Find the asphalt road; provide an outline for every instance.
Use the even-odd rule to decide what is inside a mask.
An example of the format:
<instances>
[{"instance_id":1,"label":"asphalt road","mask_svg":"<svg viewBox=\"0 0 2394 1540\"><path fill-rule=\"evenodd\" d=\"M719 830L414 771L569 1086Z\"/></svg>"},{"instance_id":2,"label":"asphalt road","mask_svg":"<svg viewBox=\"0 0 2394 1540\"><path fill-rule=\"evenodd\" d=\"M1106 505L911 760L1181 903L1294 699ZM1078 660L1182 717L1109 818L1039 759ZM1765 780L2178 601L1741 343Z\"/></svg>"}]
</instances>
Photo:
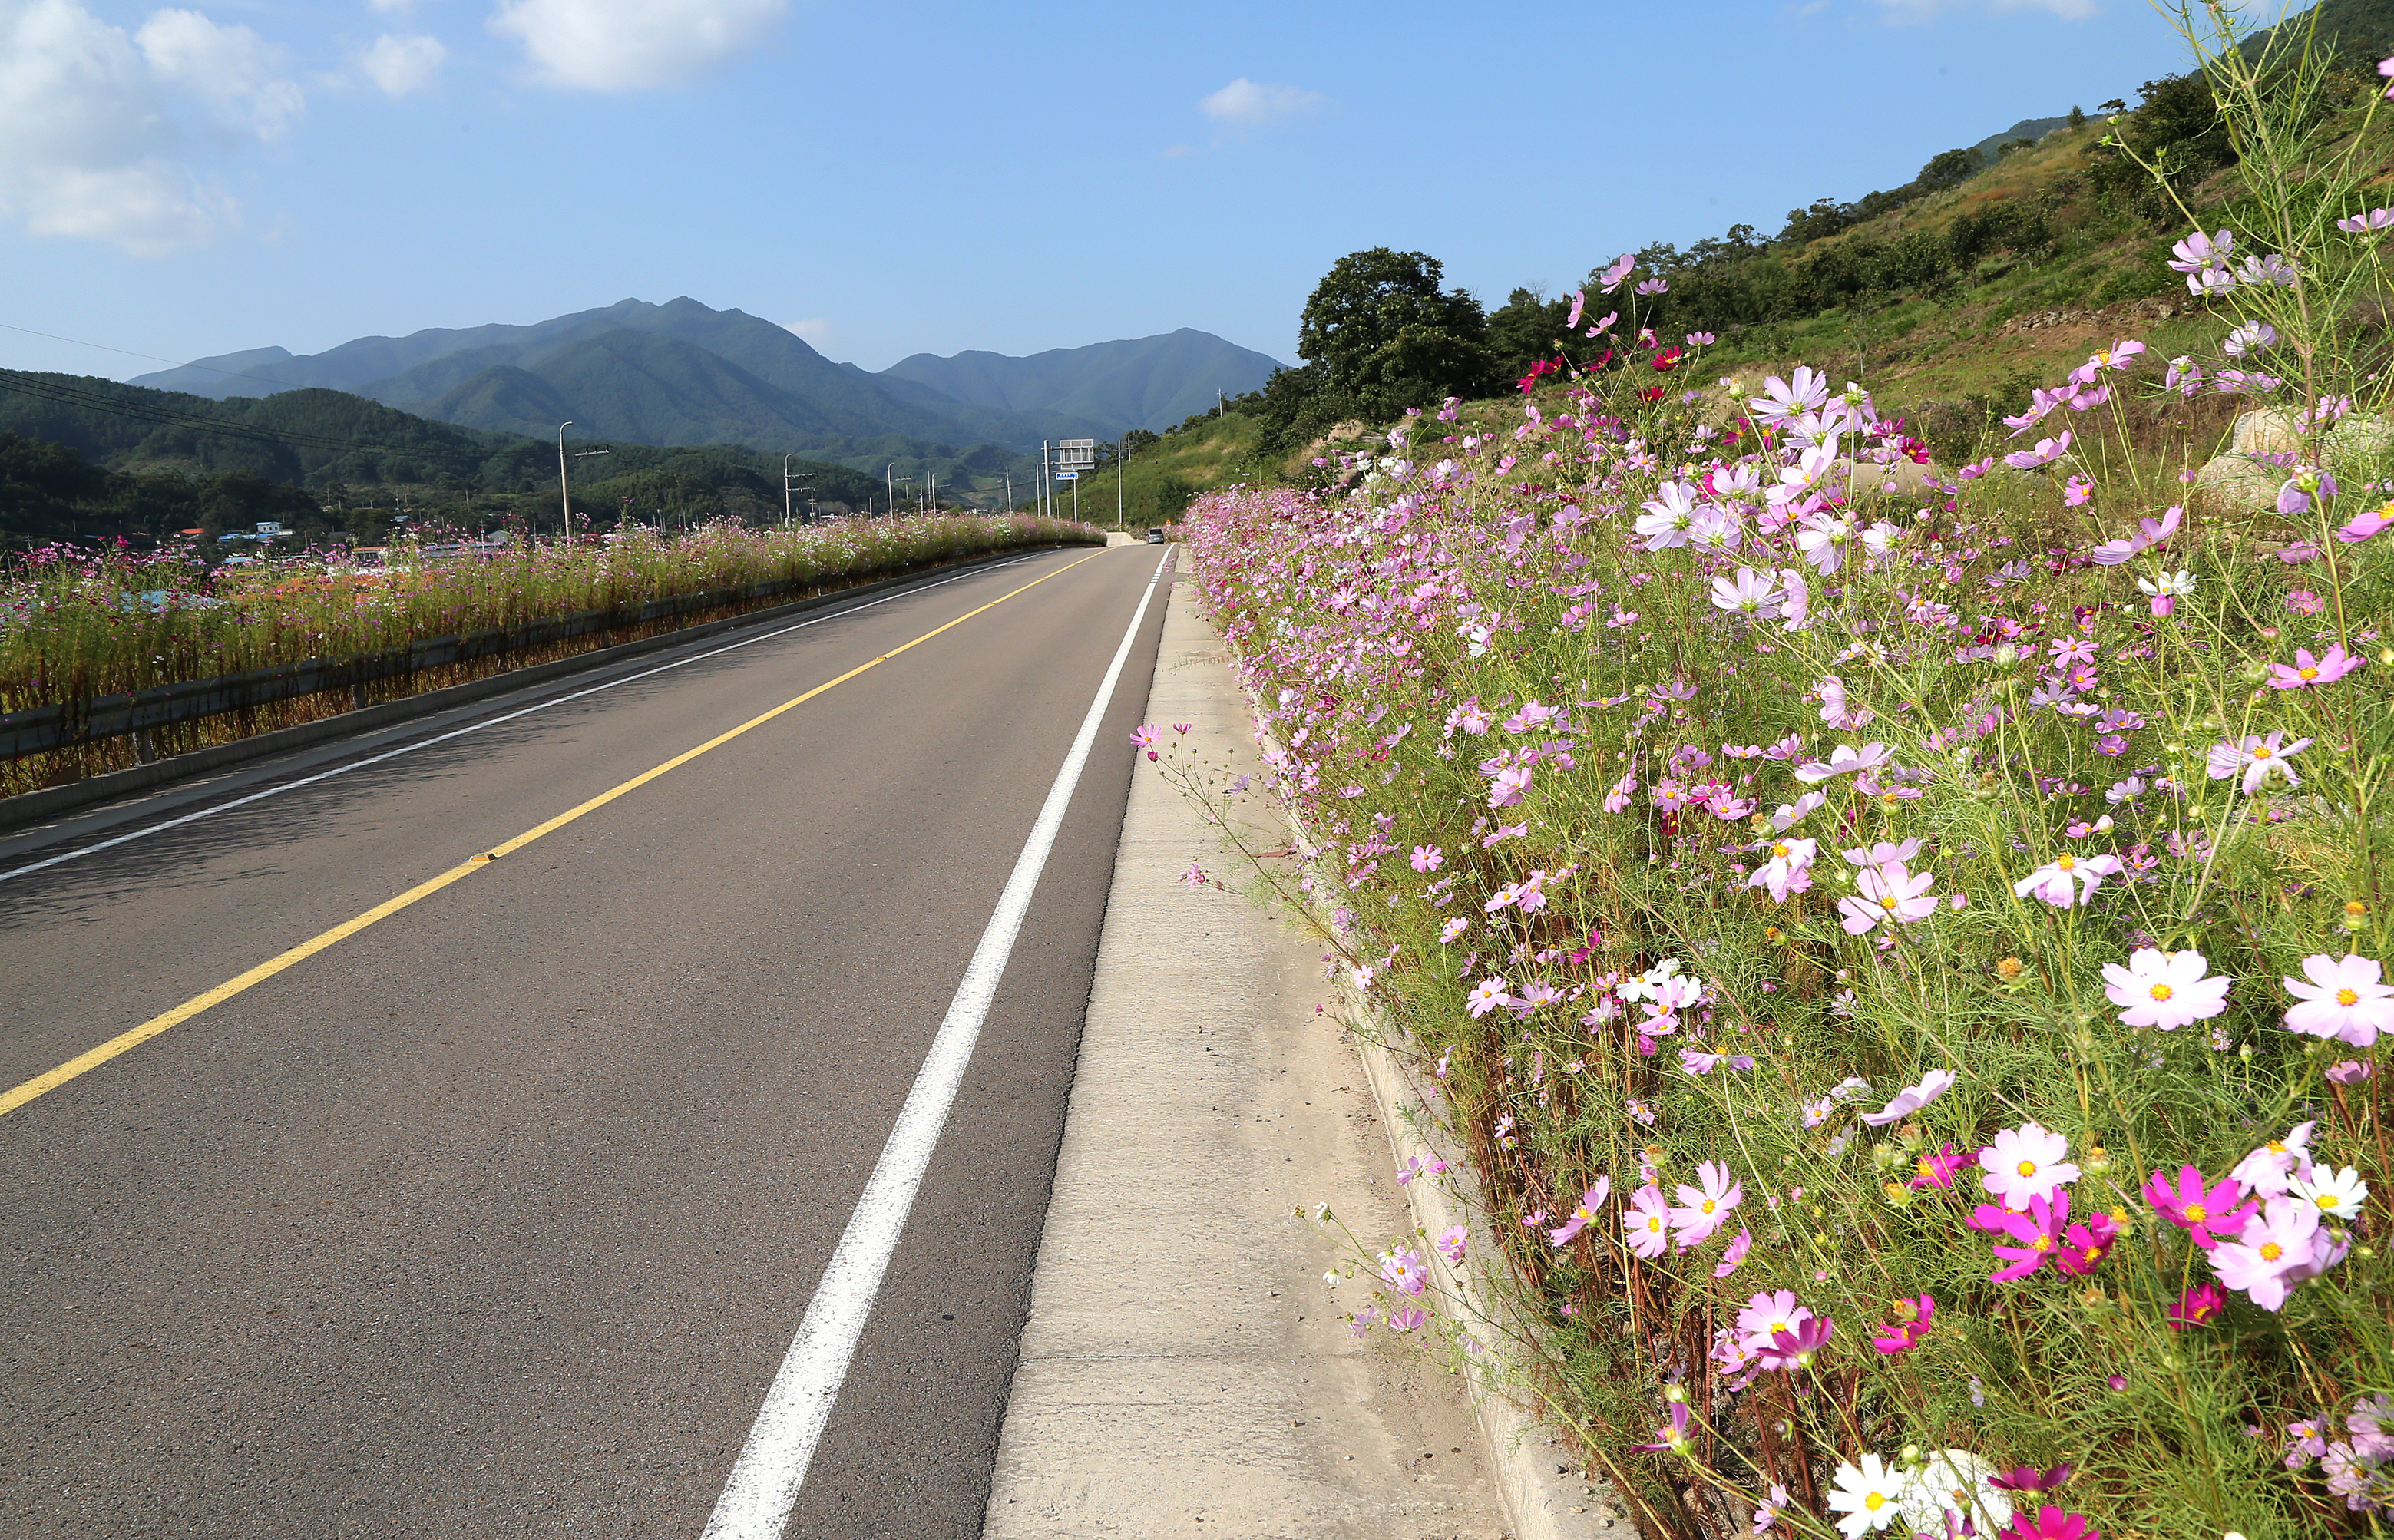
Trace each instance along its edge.
<instances>
[{"instance_id":1,"label":"asphalt road","mask_svg":"<svg viewBox=\"0 0 2394 1540\"><path fill-rule=\"evenodd\" d=\"M16 1085L1040 575L1049 580L863 672L0 1117L0 1533L12 1536L695 1535L704 1523L1162 551L1044 552L0 884L0 1089ZM1050 1182L1162 613L1149 607L785 1533L797 1537L977 1535ZM0 871L78 847L79 834L46 849L0 845ZM587 685L570 679L492 713Z\"/></svg>"}]
</instances>

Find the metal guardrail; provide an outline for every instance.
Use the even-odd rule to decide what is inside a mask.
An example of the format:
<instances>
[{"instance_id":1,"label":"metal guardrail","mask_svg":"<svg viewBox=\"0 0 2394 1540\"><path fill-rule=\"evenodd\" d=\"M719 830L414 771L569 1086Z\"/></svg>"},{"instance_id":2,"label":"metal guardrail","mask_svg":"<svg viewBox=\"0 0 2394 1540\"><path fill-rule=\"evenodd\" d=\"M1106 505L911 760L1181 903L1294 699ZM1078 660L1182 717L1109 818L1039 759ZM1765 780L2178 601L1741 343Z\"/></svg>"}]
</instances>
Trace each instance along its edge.
<instances>
[{"instance_id":1,"label":"metal guardrail","mask_svg":"<svg viewBox=\"0 0 2394 1540\"><path fill-rule=\"evenodd\" d=\"M777 579L739 586L707 590L608 609L580 612L534 622L419 640L405 648L334 659L316 659L0 715L0 759L10 759L328 691L360 688L368 683L424 670L531 649L569 638L820 586L825 579ZM838 573L828 581L870 579L884 568Z\"/></svg>"}]
</instances>

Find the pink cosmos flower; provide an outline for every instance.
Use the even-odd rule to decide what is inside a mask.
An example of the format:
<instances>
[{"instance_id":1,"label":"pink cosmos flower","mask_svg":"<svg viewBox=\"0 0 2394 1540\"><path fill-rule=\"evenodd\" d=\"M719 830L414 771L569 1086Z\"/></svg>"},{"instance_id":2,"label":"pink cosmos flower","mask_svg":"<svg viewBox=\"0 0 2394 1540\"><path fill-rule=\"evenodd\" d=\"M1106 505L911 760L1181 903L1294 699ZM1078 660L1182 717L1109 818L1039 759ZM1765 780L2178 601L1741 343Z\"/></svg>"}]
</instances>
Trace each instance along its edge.
<instances>
[{"instance_id":1,"label":"pink cosmos flower","mask_svg":"<svg viewBox=\"0 0 2394 1540\"><path fill-rule=\"evenodd\" d=\"M1887 762L1892 757L1893 749L1884 743L1871 743L1857 750L1844 743L1835 745L1827 762L1813 761L1798 766L1793 773L1800 783L1814 784L1842 774L1868 770Z\"/></svg>"},{"instance_id":2,"label":"pink cosmos flower","mask_svg":"<svg viewBox=\"0 0 2394 1540\"><path fill-rule=\"evenodd\" d=\"M2124 867L2116 854L2081 858L2064 853L2013 885L2016 895L2025 898L2033 897L2057 908L2066 909L2088 902L2105 876L2117 875Z\"/></svg>"},{"instance_id":3,"label":"pink cosmos flower","mask_svg":"<svg viewBox=\"0 0 2394 1540\"><path fill-rule=\"evenodd\" d=\"M2316 1121L2306 1121L2295 1125L2287 1135L2254 1149L2231 1169L2230 1175L2249 1191L2264 1198L2276 1197L2288 1190L2292 1178L2311 1164L2308 1142L2316 1127Z\"/></svg>"},{"instance_id":4,"label":"pink cosmos flower","mask_svg":"<svg viewBox=\"0 0 2394 1540\"><path fill-rule=\"evenodd\" d=\"M1523 794L1531 788L1532 770L1531 767L1523 766L1500 770L1493 779L1487 804L1493 810L1517 805L1521 799Z\"/></svg>"},{"instance_id":5,"label":"pink cosmos flower","mask_svg":"<svg viewBox=\"0 0 2394 1540\"><path fill-rule=\"evenodd\" d=\"M2004 456L2007 465L2019 469L2032 469L2052 463L2068 453L2073 435L2066 429L2058 439L2040 440L2033 450L2014 452Z\"/></svg>"},{"instance_id":6,"label":"pink cosmos flower","mask_svg":"<svg viewBox=\"0 0 2394 1540\"><path fill-rule=\"evenodd\" d=\"M1671 1218L1669 1204L1659 1188L1649 1182L1634 1194L1624 1222L1629 1246L1637 1256L1650 1259L1661 1256L1667 1248L1669 1242L1668 1229Z\"/></svg>"},{"instance_id":7,"label":"pink cosmos flower","mask_svg":"<svg viewBox=\"0 0 2394 1540\"><path fill-rule=\"evenodd\" d=\"M1443 862L1442 848L1433 846L1414 846L1412 855L1411 862L1413 869L1419 873L1431 873L1437 871Z\"/></svg>"},{"instance_id":8,"label":"pink cosmos flower","mask_svg":"<svg viewBox=\"0 0 2394 1540\"><path fill-rule=\"evenodd\" d=\"M1739 1312L1735 1324L1739 1342L1748 1352L1767 1351L1775 1334L1798 1328L1813 1316L1789 1290L1756 1294Z\"/></svg>"},{"instance_id":9,"label":"pink cosmos flower","mask_svg":"<svg viewBox=\"0 0 2394 1540\"><path fill-rule=\"evenodd\" d=\"M2064 1484L2074 1475L2074 1467L2067 1461L2043 1470L2025 1465L1986 1478L1987 1484L1993 1489L2005 1492L2049 1492Z\"/></svg>"},{"instance_id":10,"label":"pink cosmos flower","mask_svg":"<svg viewBox=\"0 0 2394 1540\"><path fill-rule=\"evenodd\" d=\"M1861 1122L1874 1126L1882 1126L1898 1122L1940 1097L1955 1084L1958 1077L1953 1072L1940 1069L1930 1071L1917 1083L1901 1090L1878 1112L1861 1114Z\"/></svg>"},{"instance_id":11,"label":"pink cosmos flower","mask_svg":"<svg viewBox=\"0 0 2394 1540\"><path fill-rule=\"evenodd\" d=\"M1926 892L1935 879L1929 872L1914 875L1901 862L1863 871L1856 881L1861 896L1840 900L1841 925L1848 934L1861 935L1882 924L1909 925L1927 916L1937 909L1938 898Z\"/></svg>"},{"instance_id":12,"label":"pink cosmos flower","mask_svg":"<svg viewBox=\"0 0 2394 1540\"><path fill-rule=\"evenodd\" d=\"M1580 1201L1563 1225L1548 1231L1551 1245L1560 1248L1570 1244L1596 1218L1597 1213L1609 1199L1611 1183L1609 1176L1599 1176L1592 1186L1585 1191Z\"/></svg>"},{"instance_id":13,"label":"pink cosmos flower","mask_svg":"<svg viewBox=\"0 0 2394 1540\"><path fill-rule=\"evenodd\" d=\"M1690 1408L1685 1401L1671 1403L1668 1422L1658 1428L1651 1441L1631 1446L1635 1450L1655 1452L1668 1450L1676 1452L1686 1451L1690 1445Z\"/></svg>"},{"instance_id":14,"label":"pink cosmos flower","mask_svg":"<svg viewBox=\"0 0 2394 1540\"><path fill-rule=\"evenodd\" d=\"M2281 1196L2268 1200L2262 1212L2250 1218L2235 1242L2221 1242L2210 1251L2211 1264L2225 1287L2246 1294L2259 1307L2274 1312L2282 1309L2293 1283L2286 1274L2313 1262L2322 1236L2316 1208L2301 1200Z\"/></svg>"},{"instance_id":15,"label":"pink cosmos flower","mask_svg":"<svg viewBox=\"0 0 2394 1540\"><path fill-rule=\"evenodd\" d=\"M1769 848L1769 859L1746 879L1744 886L1764 888L1775 902L1784 902L1790 894L1808 891L1813 884L1809 870L1817 850L1817 840L1806 839L1778 839Z\"/></svg>"},{"instance_id":16,"label":"pink cosmos flower","mask_svg":"<svg viewBox=\"0 0 2394 1540\"><path fill-rule=\"evenodd\" d=\"M2141 1189L2149 1204L2164 1218L2187 1231L2196 1246L2209 1251L2223 1237L2236 1236L2255 1208L2245 1201L2243 1186L2231 1178L2207 1187L2202 1171L2192 1165L2184 1165L2174 1185L2156 1169Z\"/></svg>"},{"instance_id":17,"label":"pink cosmos flower","mask_svg":"<svg viewBox=\"0 0 2394 1540\"><path fill-rule=\"evenodd\" d=\"M2292 665L2273 664L2269 686L2282 691L2322 687L2335 682L2364 665L2365 659L2348 653L2340 642L2331 646L2324 655L2317 658L2307 649L2297 649L2295 664Z\"/></svg>"},{"instance_id":18,"label":"pink cosmos flower","mask_svg":"<svg viewBox=\"0 0 2394 1540\"><path fill-rule=\"evenodd\" d=\"M1750 568L1741 566L1733 578L1724 576L1712 579L1711 602L1716 608L1756 621L1777 617L1780 613L1778 585L1775 573L1767 571L1759 575Z\"/></svg>"},{"instance_id":19,"label":"pink cosmos flower","mask_svg":"<svg viewBox=\"0 0 2394 1540\"><path fill-rule=\"evenodd\" d=\"M2394 503L2386 507L2362 512L2335 531L2338 541L2348 544L2360 544L2371 538L2394 523Z\"/></svg>"},{"instance_id":20,"label":"pink cosmos flower","mask_svg":"<svg viewBox=\"0 0 2394 1540\"><path fill-rule=\"evenodd\" d=\"M2344 1060L2331 1066L2324 1072L2326 1079L2335 1084L2348 1086L2357 1085L2370 1078L2374 1072L2374 1066L2365 1060Z\"/></svg>"},{"instance_id":21,"label":"pink cosmos flower","mask_svg":"<svg viewBox=\"0 0 2394 1540\"><path fill-rule=\"evenodd\" d=\"M1745 1257L1752 1244L1750 1230L1742 1228L1739 1235L1730 1242L1724 1251L1721 1260L1715 1267L1713 1276L1717 1279L1725 1279L1735 1272Z\"/></svg>"},{"instance_id":22,"label":"pink cosmos flower","mask_svg":"<svg viewBox=\"0 0 2394 1540\"><path fill-rule=\"evenodd\" d=\"M1475 1020L1510 1003L1510 995L1505 980L1498 977L1486 978L1469 993L1467 998L1467 1009Z\"/></svg>"},{"instance_id":23,"label":"pink cosmos flower","mask_svg":"<svg viewBox=\"0 0 2394 1540\"><path fill-rule=\"evenodd\" d=\"M2273 731L2265 737L2248 734L2236 743L2221 743L2208 750L2207 770L2210 779L2220 780L2242 774L2241 791L2251 796L2274 775L2282 775L2289 788L2302 784L2290 760L2313 742L2306 737L2285 744L2283 731Z\"/></svg>"},{"instance_id":24,"label":"pink cosmos flower","mask_svg":"<svg viewBox=\"0 0 2394 1540\"><path fill-rule=\"evenodd\" d=\"M1892 1312L1896 1319L1873 1337L1873 1347L1883 1355L1900 1354L1918 1345L1928 1334L1936 1307L1933 1296L1925 1293L1915 1299L1901 1298L1895 1300Z\"/></svg>"},{"instance_id":25,"label":"pink cosmos flower","mask_svg":"<svg viewBox=\"0 0 2394 1540\"><path fill-rule=\"evenodd\" d=\"M2359 1048L2372 1046L2381 1032L2394 1031L2394 988L2381 982L2381 965L2376 960L2351 954L2338 960L2322 954L2305 959L2302 966L2308 982L2282 977L2282 985L2300 1002L2286 1011L2283 1023L2292 1031L2324 1038L2338 1039Z\"/></svg>"},{"instance_id":26,"label":"pink cosmos flower","mask_svg":"<svg viewBox=\"0 0 2394 1540\"><path fill-rule=\"evenodd\" d=\"M1398 1246L1380 1256L1378 1271L1381 1278L1407 1296L1420 1296L1427 1285L1427 1276L1426 1260L1419 1251L1409 1246Z\"/></svg>"},{"instance_id":27,"label":"pink cosmos flower","mask_svg":"<svg viewBox=\"0 0 2394 1540\"><path fill-rule=\"evenodd\" d=\"M1979 1153L1984 1187L2008 1209L2027 1213L2031 1197L2049 1197L2061 1187L2080 1178L2080 1167L2067 1161L2068 1140L2064 1136L2047 1131L2032 1121L2018 1128L2000 1130L1992 1144Z\"/></svg>"},{"instance_id":28,"label":"pink cosmos flower","mask_svg":"<svg viewBox=\"0 0 2394 1540\"><path fill-rule=\"evenodd\" d=\"M1576 329L1583 314L1585 301L1585 291L1574 291L1565 324L1565 330Z\"/></svg>"},{"instance_id":29,"label":"pink cosmos flower","mask_svg":"<svg viewBox=\"0 0 2394 1540\"><path fill-rule=\"evenodd\" d=\"M1434 1243L1439 1252L1450 1263L1459 1267L1465 1261L1468 1244L1469 1234L1467 1226L1457 1224L1441 1232Z\"/></svg>"},{"instance_id":30,"label":"pink cosmos flower","mask_svg":"<svg viewBox=\"0 0 2394 1540\"><path fill-rule=\"evenodd\" d=\"M2232 980L2227 976L2205 977L2206 960L2201 953L2189 950L2166 953L2151 948L2141 948L2133 953L2125 968L2117 964L2104 964L2105 994L2113 1004L2124 1007L2119 1019L2125 1025L2168 1031L2221 1014L2226 1008L2225 996Z\"/></svg>"},{"instance_id":31,"label":"pink cosmos flower","mask_svg":"<svg viewBox=\"0 0 2394 1540\"><path fill-rule=\"evenodd\" d=\"M2098 565L2122 565L2142 552L2164 546L2177 532L2183 518L2183 507L2171 506L2160 520L2141 519L2137 534L2103 543L2093 547L2089 554Z\"/></svg>"},{"instance_id":32,"label":"pink cosmos flower","mask_svg":"<svg viewBox=\"0 0 2394 1540\"><path fill-rule=\"evenodd\" d=\"M1604 810L1609 813L1617 815L1626 811L1631 805L1631 796L1638 783L1634 775L1624 775L1609 791L1602 803Z\"/></svg>"},{"instance_id":33,"label":"pink cosmos flower","mask_svg":"<svg viewBox=\"0 0 2394 1540\"><path fill-rule=\"evenodd\" d=\"M1680 1204L1670 1210L1670 1220L1682 1252L1690 1250L1714 1236L1743 1199L1742 1184L1733 1181L1726 1164L1704 1161L1697 1166L1701 1186L1679 1184L1675 1191Z\"/></svg>"},{"instance_id":34,"label":"pink cosmos flower","mask_svg":"<svg viewBox=\"0 0 2394 1540\"><path fill-rule=\"evenodd\" d=\"M1159 729L1152 725L1141 725L1131 731L1130 738L1135 746L1143 750L1153 750L1161 741Z\"/></svg>"}]
</instances>

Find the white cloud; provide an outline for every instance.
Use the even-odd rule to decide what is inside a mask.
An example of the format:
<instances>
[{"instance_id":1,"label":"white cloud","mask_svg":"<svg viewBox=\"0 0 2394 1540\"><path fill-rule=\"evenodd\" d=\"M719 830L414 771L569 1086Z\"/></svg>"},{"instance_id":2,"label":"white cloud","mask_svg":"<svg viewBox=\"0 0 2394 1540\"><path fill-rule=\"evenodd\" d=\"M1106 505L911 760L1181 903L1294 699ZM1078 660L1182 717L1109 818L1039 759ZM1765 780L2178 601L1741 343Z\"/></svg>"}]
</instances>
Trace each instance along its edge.
<instances>
[{"instance_id":1,"label":"white cloud","mask_svg":"<svg viewBox=\"0 0 2394 1540\"><path fill-rule=\"evenodd\" d=\"M1276 125L1323 101L1321 94L1290 86L1259 84L1242 77L1198 101L1201 112L1237 130L1253 130Z\"/></svg>"},{"instance_id":2,"label":"white cloud","mask_svg":"<svg viewBox=\"0 0 2394 1540\"><path fill-rule=\"evenodd\" d=\"M304 96L296 85L278 76L276 52L247 27L220 27L197 11L162 9L134 34L90 15L80 0L0 0L0 212L35 234L107 242L136 255L155 256L211 240L239 224L239 208L187 162L196 139L220 148L282 137L304 112Z\"/></svg>"},{"instance_id":3,"label":"white cloud","mask_svg":"<svg viewBox=\"0 0 2394 1540\"><path fill-rule=\"evenodd\" d=\"M686 83L724 59L760 44L785 14L788 0L500 0L488 24L494 33L519 40L525 48L535 81L557 87L614 93L659 88Z\"/></svg>"},{"instance_id":4,"label":"white cloud","mask_svg":"<svg viewBox=\"0 0 2394 1540\"><path fill-rule=\"evenodd\" d=\"M369 0L369 8L379 14L405 15L412 12L414 0Z\"/></svg>"},{"instance_id":5,"label":"white cloud","mask_svg":"<svg viewBox=\"0 0 2394 1540\"><path fill-rule=\"evenodd\" d=\"M783 327L821 352L827 353L839 346L838 336L835 326L828 319L819 317L783 323Z\"/></svg>"},{"instance_id":6,"label":"white cloud","mask_svg":"<svg viewBox=\"0 0 2394 1540\"><path fill-rule=\"evenodd\" d=\"M134 37L155 76L165 85L178 86L206 104L221 128L269 141L279 138L304 112L305 98L297 84L277 77L278 53L247 26L220 26L195 10L167 9L153 13Z\"/></svg>"},{"instance_id":7,"label":"white cloud","mask_svg":"<svg viewBox=\"0 0 2394 1540\"><path fill-rule=\"evenodd\" d=\"M435 89L448 50L437 38L422 34L403 35L385 33L357 56L357 65L377 88L393 99Z\"/></svg>"}]
</instances>

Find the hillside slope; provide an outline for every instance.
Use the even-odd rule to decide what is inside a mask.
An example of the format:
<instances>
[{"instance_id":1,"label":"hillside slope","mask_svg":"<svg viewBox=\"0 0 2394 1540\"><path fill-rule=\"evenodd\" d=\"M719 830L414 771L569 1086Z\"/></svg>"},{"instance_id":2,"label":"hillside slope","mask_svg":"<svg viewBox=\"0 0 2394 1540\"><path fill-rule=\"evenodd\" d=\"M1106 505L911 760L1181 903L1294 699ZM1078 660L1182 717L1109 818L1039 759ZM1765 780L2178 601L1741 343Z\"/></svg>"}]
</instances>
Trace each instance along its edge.
<instances>
[{"instance_id":1,"label":"hillside slope","mask_svg":"<svg viewBox=\"0 0 2394 1540\"><path fill-rule=\"evenodd\" d=\"M916 353L872 378L926 385L957 401L1018 412L1054 412L1094 419L1109 436L1133 427L1155 432L1216 406L1217 392L1232 397L1257 388L1279 364L1276 361L1204 332L1185 327L1169 334L1018 357L971 350L948 357Z\"/></svg>"}]
</instances>

